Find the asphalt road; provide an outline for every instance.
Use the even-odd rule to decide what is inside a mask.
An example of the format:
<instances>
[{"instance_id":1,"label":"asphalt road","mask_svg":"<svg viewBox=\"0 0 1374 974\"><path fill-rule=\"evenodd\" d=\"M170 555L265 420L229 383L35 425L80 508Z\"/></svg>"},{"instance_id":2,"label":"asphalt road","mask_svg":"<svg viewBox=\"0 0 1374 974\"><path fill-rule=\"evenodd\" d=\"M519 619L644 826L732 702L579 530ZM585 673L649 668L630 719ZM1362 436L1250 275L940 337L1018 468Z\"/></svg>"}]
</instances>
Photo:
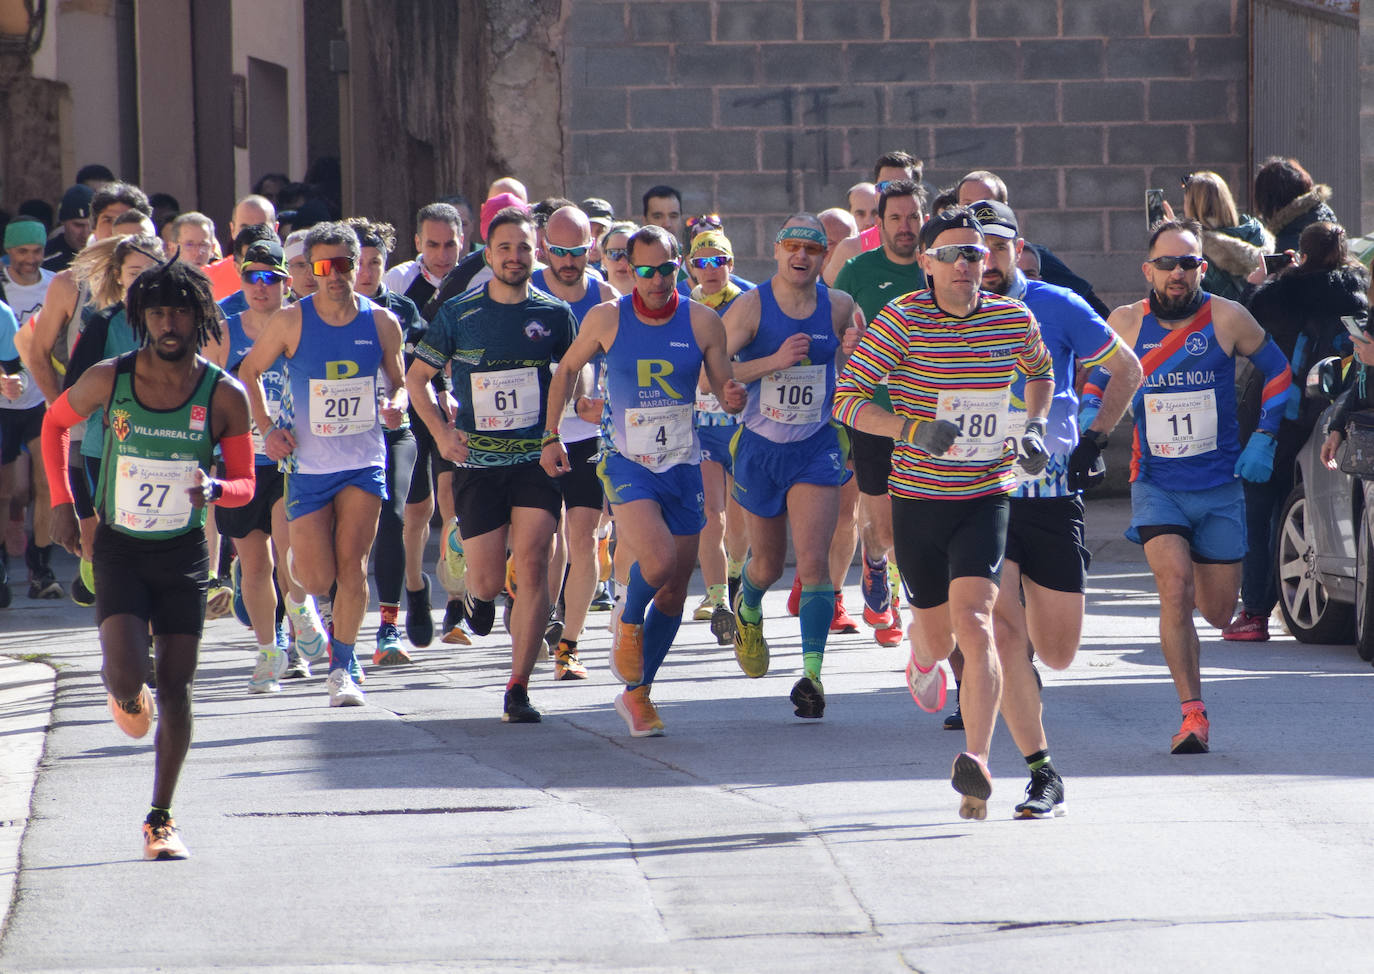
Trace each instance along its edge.
<instances>
[{"instance_id":1,"label":"asphalt road","mask_svg":"<svg viewBox=\"0 0 1374 974\"><path fill-rule=\"evenodd\" d=\"M247 695L253 640L232 618L210 624L196 687L197 726L174 812L194 858L180 863L143 863L139 830L151 789L151 740L133 742L115 730L106 713L90 610L20 599L0 616L0 654L37 654L58 668L49 716L48 666L0 662L0 880L15 887L0 945L0 971L403 969L407 970L964 971L1348 970L1372 968L1373 671L1347 647L1304 646L1281 634L1267 644L1230 644L1204 628L1204 676L1214 749L1208 756L1169 756L1179 708L1156 642L1156 600L1137 547L1119 540L1123 501L1091 503L1088 532L1096 556L1083 650L1067 672L1042 669L1051 752L1067 784L1067 815L1048 821L1012 821L1027 776L1004 727L994 741L989 820L962 822L947 777L963 739L914 706L901 677L907 649L881 649L865 633L831 640L824 671L829 707L822 722L795 719L786 696L801 667L797 622L781 618L784 591L765 600L775 664L765 679L748 681L702 623L687 623L654 689L668 736L635 741L609 705L617 689L605 668L604 614L583 641L592 679L557 685L543 661L531 692L545 722L519 727L499 722L508 650L499 631L467 648L436 645L416 653L416 666L370 674L365 708L329 710L322 679L291 682L280 696Z\"/></svg>"}]
</instances>

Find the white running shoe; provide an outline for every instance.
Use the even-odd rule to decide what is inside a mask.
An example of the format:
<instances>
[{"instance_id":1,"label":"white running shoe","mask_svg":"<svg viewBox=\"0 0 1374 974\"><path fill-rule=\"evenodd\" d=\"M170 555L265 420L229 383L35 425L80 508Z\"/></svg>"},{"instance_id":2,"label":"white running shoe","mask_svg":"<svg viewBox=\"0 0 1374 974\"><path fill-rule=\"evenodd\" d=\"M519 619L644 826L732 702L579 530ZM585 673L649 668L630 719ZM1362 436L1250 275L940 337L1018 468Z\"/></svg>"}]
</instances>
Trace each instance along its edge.
<instances>
[{"instance_id":1,"label":"white running shoe","mask_svg":"<svg viewBox=\"0 0 1374 974\"><path fill-rule=\"evenodd\" d=\"M441 555L437 567L437 572L441 585L449 595L450 599L462 599L466 594L465 576L466 572L465 558L457 518L451 518L446 524L440 548Z\"/></svg>"},{"instance_id":2,"label":"white running shoe","mask_svg":"<svg viewBox=\"0 0 1374 974\"><path fill-rule=\"evenodd\" d=\"M307 595L304 605L296 605L288 597L287 606L295 632L295 645L297 654L310 665L329 658L329 639L322 621L316 609L313 598Z\"/></svg>"},{"instance_id":3,"label":"white running shoe","mask_svg":"<svg viewBox=\"0 0 1374 974\"><path fill-rule=\"evenodd\" d=\"M350 676L346 669L338 668L330 671L327 680L330 707L363 706L365 702L363 693Z\"/></svg>"},{"instance_id":4,"label":"white running shoe","mask_svg":"<svg viewBox=\"0 0 1374 974\"><path fill-rule=\"evenodd\" d=\"M281 691L280 681L288 666L287 653L274 646L260 649L254 670L249 682L249 690L253 693L272 693Z\"/></svg>"},{"instance_id":5,"label":"white running shoe","mask_svg":"<svg viewBox=\"0 0 1374 974\"><path fill-rule=\"evenodd\" d=\"M913 699L922 710L931 713L939 712L945 706L948 684L948 664L943 660L938 662L927 671L923 671L915 664L914 647L906 669L907 684Z\"/></svg>"}]
</instances>

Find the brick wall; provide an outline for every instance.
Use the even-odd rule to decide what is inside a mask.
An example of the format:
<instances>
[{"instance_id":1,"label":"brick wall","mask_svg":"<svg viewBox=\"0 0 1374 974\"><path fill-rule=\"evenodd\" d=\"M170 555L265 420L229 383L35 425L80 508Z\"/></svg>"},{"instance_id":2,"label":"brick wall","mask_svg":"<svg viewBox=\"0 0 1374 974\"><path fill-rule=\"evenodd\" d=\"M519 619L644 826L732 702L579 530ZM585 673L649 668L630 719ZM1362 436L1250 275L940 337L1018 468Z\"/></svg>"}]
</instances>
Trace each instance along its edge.
<instances>
[{"instance_id":1,"label":"brick wall","mask_svg":"<svg viewBox=\"0 0 1374 974\"><path fill-rule=\"evenodd\" d=\"M844 205L845 189L870 175L873 159L887 149L907 149L925 160L927 183L944 188L969 169L989 168L1004 176L1028 238L1050 246L1112 303L1138 295L1146 187L1162 186L1178 206L1180 174L1210 167L1227 177L1242 202L1248 197L1247 4L1239 0L677 0L565 0L564 112L568 134L563 176L570 197L605 196L621 212L638 215L640 193L655 182L669 182L683 191L685 212L720 211L744 273L758 279L772 273L767 239L788 212Z\"/></svg>"}]
</instances>

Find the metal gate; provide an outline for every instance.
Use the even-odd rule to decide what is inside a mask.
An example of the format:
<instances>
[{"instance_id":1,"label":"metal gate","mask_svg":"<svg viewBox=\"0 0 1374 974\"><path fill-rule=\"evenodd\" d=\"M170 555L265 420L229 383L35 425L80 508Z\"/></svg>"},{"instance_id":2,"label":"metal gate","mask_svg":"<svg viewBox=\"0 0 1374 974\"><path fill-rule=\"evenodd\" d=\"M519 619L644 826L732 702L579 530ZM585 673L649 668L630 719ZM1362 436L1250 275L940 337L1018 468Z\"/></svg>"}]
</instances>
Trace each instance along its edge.
<instances>
[{"instance_id":1,"label":"metal gate","mask_svg":"<svg viewBox=\"0 0 1374 974\"><path fill-rule=\"evenodd\" d=\"M1359 4L1353 0L1251 0L1250 91L1251 176L1263 158L1273 155L1297 158L1317 182L1332 186L1332 207L1354 236L1360 230L1361 196L1359 49Z\"/></svg>"}]
</instances>

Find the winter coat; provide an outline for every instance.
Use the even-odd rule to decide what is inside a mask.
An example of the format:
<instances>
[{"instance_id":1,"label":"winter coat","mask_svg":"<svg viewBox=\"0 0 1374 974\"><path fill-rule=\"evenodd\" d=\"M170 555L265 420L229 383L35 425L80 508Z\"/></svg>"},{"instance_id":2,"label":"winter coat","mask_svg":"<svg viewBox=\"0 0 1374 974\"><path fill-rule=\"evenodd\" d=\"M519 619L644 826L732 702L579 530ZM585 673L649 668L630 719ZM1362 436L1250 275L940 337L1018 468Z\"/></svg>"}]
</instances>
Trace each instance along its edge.
<instances>
[{"instance_id":1,"label":"winter coat","mask_svg":"<svg viewBox=\"0 0 1374 974\"><path fill-rule=\"evenodd\" d=\"M1300 235L1307 226L1320 221L1339 223L1328 203L1333 193L1328 185L1318 184L1309 191L1297 197L1264 222L1266 227L1275 237L1276 251L1298 250Z\"/></svg>"},{"instance_id":2,"label":"winter coat","mask_svg":"<svg viewBox=\"0 0 1374 974\"><path fill-rule=\"evenodd\" d=\"M1202 288L1209 293L1237 301L1241 300L1247 288L1246 278L1263 264L1263 255L1270 252L1274 244L1273 238L1258 220L1246 215L1239 226L1213 229L1203 228L1203 253L1208 263L1208 268L1202 280Z\"/></svg>"}]
</instances>

